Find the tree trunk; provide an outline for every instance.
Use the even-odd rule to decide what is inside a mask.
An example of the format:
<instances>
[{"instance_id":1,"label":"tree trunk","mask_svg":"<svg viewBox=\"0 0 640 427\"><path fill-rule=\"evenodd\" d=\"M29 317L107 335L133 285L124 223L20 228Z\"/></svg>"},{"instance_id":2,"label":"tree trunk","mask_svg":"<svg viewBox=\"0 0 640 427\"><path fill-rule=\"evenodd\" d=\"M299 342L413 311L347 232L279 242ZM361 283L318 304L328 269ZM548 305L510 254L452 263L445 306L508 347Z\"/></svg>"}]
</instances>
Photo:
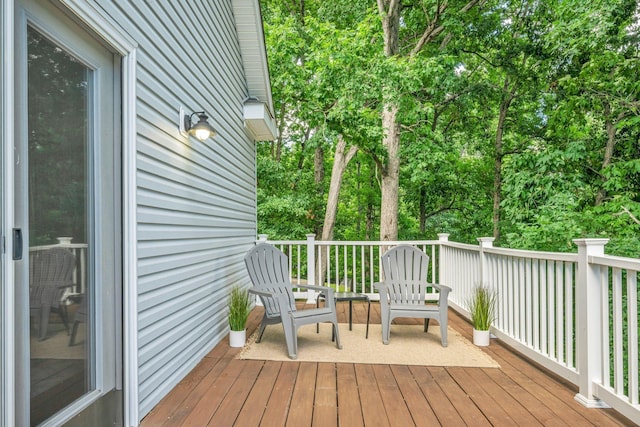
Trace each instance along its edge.
<instances>
[{"instance_id":1,"label":"tree trunk","mask_svg":"<svg viewBox=\"0 0 640 427\"><path fill-rule=\"evenodd\" d=\"M419 193L419 216L420 220L419 231L421 235L424 235L426 226L426 189L423 187L421 187Z\"/></svg>"},{"instance_id":2,"label":"tree trunk","mask_svg":"<svg viewBox=\"0 0 640 427\"><path fill-rule=\"evenodd\" d=\"M502 180L501 176L503 155L503 138L506 119L510 105L515 97L516 88L509 88L510 83L507 77L503 86L503 100L500 105L499 117L497 126L495 144L494 177L493 206L493 236L497 242L500 237L500 227L501 213L500 209L501 197L501 188Z\"/></svg>"},{"instance_id":3,"label":"tree trunk","mask_svg":"<svg viewBox=\"0 0 640 427\"><path fill-rule=\"evenodd\" d=\"M339 135L337 145L335 151L330 185L325 213L324 223L322 230L321 240L327 241L333 239L333 235L337 213L338 203L340 190L345 169L358 150L357 146L351 146L345 155L346 143L341 135ZM326 247L322 246L320 251L322 255L319 257L317 269L319 276L318 284L323 284L326 272L326 262L327 256Z\"/></svg>"},{"instance_id":4,"label":"tree trunk","mask_svg":"<svg viewBox=\"0 0 640 427\"><path fill-rule=\"evenodd\" d=\"M382 176L380 231L380 240L398 240L398 200L400 160L398 155L400 140L399 126L397 121L398 111L397 100L390 98L384 100L382 116L382 124L384 133L383 144L386 150L386 159L381 172ZM387 58L399 55L399 40L400 14L402 5L400 0L377 0L378 9L382 20L384 47L384 53ZM447 1L438 4L426 25L423 33L413 49L409 52L409 56L417 55L425 45L434 41L445 29L441 22L441 17L449 5ZM464 14L478 4L485 3L481 0L471 0L459 11Z\"/></svg>"},{"instance_id":5,"label":"tree trunk","mask_svg":"<svg viewBox=\"0 0 640 427\"><path fill-rule=\"evenodd\" d=\"M603 172L611 163L616 142L616 129L611 117L611 108L609 103L605 100L604 105L605 124L607 135L607 141L601 169ZM604 202L607 193L603 186L598 190L595 201L595 205L598 206ZM606 180L603 175L603 184Z\"/></svg>"},{"instance_id":6,"label":"tree trunk","mask_svg":"<svg viewBox=\"0 0 640 427\"><path fill-rule=\"evenodd\" d=\"M398 107L393 100L387 99L384 104L382 114L382 125L384 132L383 142L387 155L381 172L382 176L381 202L380 235L380 240L397 240L398 234L398 197L400 160L398 154L400 135L397 120ZM388 57L396 56L399 52L398 48L400 0L378 0L379 10L383 17L382 23L384 38L384 54Z\"/></svg>"},{"instance_id":7,"label":"tree trunk","mask_svg":"<svg viewBox=\"0 0 640 427\"><path fill-rule=\"evenodd\" d=\"M324 150L322 146L318 146L315 151L314 158L314 182L316 190L316 195L315 200L317 201L313 206L313 216L315 225L314 228L314 232L316 236L321 234L323 229L319 219L322 217L321 213L324 190L324 178L325 174L324 161Z\"/></svg>"}]
</instances>

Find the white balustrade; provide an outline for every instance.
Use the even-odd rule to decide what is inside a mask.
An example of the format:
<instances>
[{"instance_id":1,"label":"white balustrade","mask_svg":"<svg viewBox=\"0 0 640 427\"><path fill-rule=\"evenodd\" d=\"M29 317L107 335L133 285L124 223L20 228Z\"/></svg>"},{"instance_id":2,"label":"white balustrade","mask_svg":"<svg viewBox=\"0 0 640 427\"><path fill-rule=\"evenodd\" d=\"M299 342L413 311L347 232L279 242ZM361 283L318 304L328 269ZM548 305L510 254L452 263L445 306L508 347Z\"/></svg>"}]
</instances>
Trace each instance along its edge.
<instances>
[{"instance_id":1,"label":"white balustrade","mask_svg":"<svg viewBox=\"0 0 640 427\"><path fill-rule=\"evenodd\" d=\"M479 238L479 245L450 242L447 234L439 234L437 240L393 241L318 241L313 234L301 241L268 241L267 236L261 235L260 240L272 243L288 255L293 284L323 284L336 290L365 293L373 300L379 300L372 284L381 280L380 255L390 247L400 244L410 244L419 247L430 256L429 283L442 283L452 288L449 298L450 307L468 318L467 302L474 287L481 285L493 288L498 296L497 317L491 330L495 337L551 371L578 386L576 400L589 407L613 407L632 420L640 420L640 399L638 317L638 275L640 271L640 260L604 255L607 239L576 239L578 253L561 253L519 250L493 247L493 238ZM296 296L314 303L315 295L296 291ZM437 299L435 292L430 298Z\"/></svg>"}]
</instances>

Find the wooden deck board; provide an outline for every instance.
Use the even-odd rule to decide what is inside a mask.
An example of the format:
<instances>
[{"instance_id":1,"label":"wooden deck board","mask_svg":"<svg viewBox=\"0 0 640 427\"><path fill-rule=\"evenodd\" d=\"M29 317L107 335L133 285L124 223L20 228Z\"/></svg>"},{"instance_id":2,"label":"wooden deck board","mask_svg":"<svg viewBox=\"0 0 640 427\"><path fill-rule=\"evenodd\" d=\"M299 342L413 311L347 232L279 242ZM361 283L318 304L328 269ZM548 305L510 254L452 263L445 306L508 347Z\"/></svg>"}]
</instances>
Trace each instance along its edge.
<instances>
[{"instance_id":1,"label":"wooden deck board","mask_svg":"<svg viewBox=\"0 0 640 427\"><path fill-rule=\"evenodd\" d=\"M286 426L293 427L311 425L313 411L315 392L315 386L317 374L317 363L307 362L301 362L299 371L295 386L293 391L292 400L295 404L291 405L287 419Z\"/></svg>"},{"instance_id":2,"label":"wooden deck board","mask_svg":"<svg viewBox=\"0 0 640 427\"><path fill-rule=\"evenodd\" d=\"M337 403L336 365L323 363L318 365L317 378L315 392L315 405L313 415L312 425L319 427L331 427L337 425L338 420Z\"/></svg>"},{"instance_id":3,"label":"wooden deck board","mask_svg":"<svg viewBox=\"0 0 640 427\"><path fill-rule=\"evenodd\" d=\"M412 416L409 407L406 402L406 400L401 392L396 379L389 365L373 365L374 371L375 379L381 394L387 416L391 425L404 426L413 424Z\"/></svg>"},{"instance_id":4,"label":"wooden deck board","mask_svg":"<svg viewBox=\"0 0 640 427\"><path fill-rule=\"evenodd\" d=\"M294 387L300 366L298 362L289 363L287 362L281 362L281 367L262 419L261 426L270 427L281 427L285 425L291 403L291 399Z\"/></svg>"},{"instance_id":5,"label":"wooden deck board","mask_svg":"<svg viewBox=\"0 0 640 427\"><path fill-rule=\"evenodd\" d=\"M412 419L412 423L418 426L432 426L438 424L438 420L430 404L432 401L432 394L423 394L418 384L419 379L413 374L409 367L400 365L394 365L389 367L393 376L397 382L398 387L405 402Z\"/></svg>"},{"instance_id":6,"label":"wooden deck board","mask_svg":"<svg viewBox=\"0 0 640 427\"><path fill-rule=\"evenodd\" d=\"M362 408L356 376L354 364L343 364L341 363L336 365L337 381L337 392L339 425L354 427L359 427L364 426L364 420L362 412Z\"/></svg>"},{"instance_id":7,"label":"wooden deck board","mask_svg":"<svg viewBox=\"0 0 640 427\"><path fill-rule=\"evenodd\" d=\"M463 420L458 413L454 405L434 379L427 367L411 366L412 367L395 367L395 371L401 368L406 368L411 374L415 380L417 389L410 392L413 394L420 394L428 405L428 409L426 408L418 412L416 418L423 421L427 426L431 426L440 424L447 425L464 425ZM416 425L420 425L418 421L416 419Z\"/></svg>"},{"instance_id":8,"label":"wooden deck board","mask_svg":"<svg viewBox=\"0 0 640 427\"><path fill-rule=\"evenodd\" d=\"M501 365L500 369L374 365L335 363L253 361L236 359L240 349L231 349L224 340L144 418L140 426L202 426L206 425L267 426L396 426L459 426L510 426L514 425L575 426L631 426L636 425L613 410L587 409L574 400L576 387L530 362L493 339L491 345L483 349ZM471 328L467 321L451 311L448 324L470 340ZM353 323L366 323L367 303L354 302ZM263 310L259 308L251 313L247 331L253 332L259 324ZM340 302L338 308L339 321L348 322L348 303ZM371 323L380 323L379 303L373 302L371 314ZM397 319L397 323L421 325L421 319ZM371 335L368 339L382 339Z\"/></svg>"},{"instance_id":9,"label":"wooden deck board","mask_svg":"<svg viewBox=\"0 0 640 427\"><path fill-rule=\"evenodd\" d=\"M269 361L265 361L261 371L255 383L251 389L236 420L236 425L259 425L262 419L268 404L271 394L274 389L277 378L282 364L279 362Z\"/></svg>"},{"instance_id":10,"label":"wooden deck board","mask_svg":"<svg viewBox=\"0 0 640 427\"><path fill-rule=\"evenodd\" d=\"M362 407L362 411L365 425L373 425L382 427L391 425L390 424L385 411L383 399L375 379L374 365L355 364L355 369L358 388L362 391L360 394L360 399Z\"/></svg>"},{"instance_id":11,"label":"wooden deck board","mask_svg":"<svg viewBox=\"0 0 640 427\"><path fill-rule=\"evenodd\" d=\"M444 392L466 425L489 426L491 425L480 409L462 386L453 379L448 370L442 367L430 367L428 370L438 385Z\"/></svg>"}]
</instances>

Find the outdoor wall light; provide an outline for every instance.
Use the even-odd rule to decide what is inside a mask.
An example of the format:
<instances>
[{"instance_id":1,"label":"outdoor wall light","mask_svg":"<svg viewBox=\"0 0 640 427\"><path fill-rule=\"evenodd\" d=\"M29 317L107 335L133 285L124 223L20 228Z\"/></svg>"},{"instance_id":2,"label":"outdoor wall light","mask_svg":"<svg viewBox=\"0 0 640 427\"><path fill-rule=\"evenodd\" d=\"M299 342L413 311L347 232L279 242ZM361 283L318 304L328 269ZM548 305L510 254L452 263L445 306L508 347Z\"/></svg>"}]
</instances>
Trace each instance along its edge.
<instances>
[{"instance_id":1,"label":"outdoor wall light","mask_svg":"<svg viewBox=\"0 0 640 427\"><path fill-rule=\"evenodd\" d=\"M208 122L208 117L203 110L202 112L195 112L189 115L190 114L184 114L184 130L190 134L194 136L201 141L205 140L216 135L216 131ZM198 115L198 122L192 125L193 116Z\"/></svg>"}]
</instances>

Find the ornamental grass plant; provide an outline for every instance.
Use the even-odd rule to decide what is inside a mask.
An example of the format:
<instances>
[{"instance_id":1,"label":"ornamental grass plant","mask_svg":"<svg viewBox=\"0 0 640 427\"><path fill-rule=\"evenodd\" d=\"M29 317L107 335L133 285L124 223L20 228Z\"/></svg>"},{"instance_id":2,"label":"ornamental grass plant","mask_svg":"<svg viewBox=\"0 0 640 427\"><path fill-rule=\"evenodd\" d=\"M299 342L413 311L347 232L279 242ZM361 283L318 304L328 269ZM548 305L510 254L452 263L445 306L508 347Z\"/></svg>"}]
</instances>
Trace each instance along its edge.
<instances>
[{"instance_id":1,"label":"ornamental grass plant","mask_svg":"<svg viewBox=\"0 0 640 427\"><path fill-rule=\"evenodd\" d=\"M248 292L248 290L244 289L237 285L235 285L231 290L228 302L229 312L229 323L231 331L241 331L245 330L246 324L250 310L250 302Z\"/></svg>"},{"instance_id":2,"label":"ornamental grass plant","mask_svg":"<svg viewBox=\"0 0 640 427\"><path fill-rule=\"evenodd\" d=\"M475 287L467 305L470 313L472 325L474 329L482 331L488 331L496 317L496 311L497 295L495 291L483 286Z\"/></svg>"}]
</instances>

